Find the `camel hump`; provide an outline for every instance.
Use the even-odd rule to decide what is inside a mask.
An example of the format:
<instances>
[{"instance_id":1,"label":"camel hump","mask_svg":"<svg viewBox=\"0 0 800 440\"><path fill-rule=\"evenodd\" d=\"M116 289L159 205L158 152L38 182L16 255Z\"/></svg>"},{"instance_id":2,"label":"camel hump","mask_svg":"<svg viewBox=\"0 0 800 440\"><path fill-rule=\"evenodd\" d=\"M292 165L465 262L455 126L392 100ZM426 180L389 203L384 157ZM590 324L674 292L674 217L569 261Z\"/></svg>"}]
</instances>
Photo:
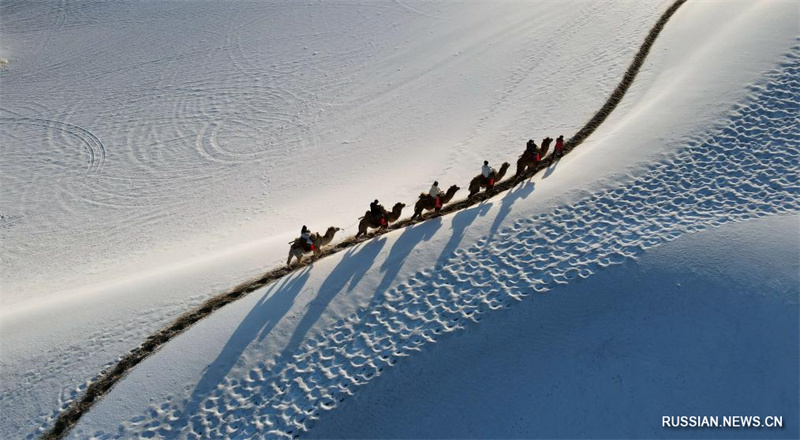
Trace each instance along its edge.
<instances>
[{"instance_id":1,"label":"camel hump","mask_svg":"<svg viewBox=\"0 0 800 440\"><path fill-rule=\"evenodd\" d=\"M428 195L427 193L423 192L421 192L419 196L420 199L423 199L427 197Z\"/></svg>"}]
</instances>

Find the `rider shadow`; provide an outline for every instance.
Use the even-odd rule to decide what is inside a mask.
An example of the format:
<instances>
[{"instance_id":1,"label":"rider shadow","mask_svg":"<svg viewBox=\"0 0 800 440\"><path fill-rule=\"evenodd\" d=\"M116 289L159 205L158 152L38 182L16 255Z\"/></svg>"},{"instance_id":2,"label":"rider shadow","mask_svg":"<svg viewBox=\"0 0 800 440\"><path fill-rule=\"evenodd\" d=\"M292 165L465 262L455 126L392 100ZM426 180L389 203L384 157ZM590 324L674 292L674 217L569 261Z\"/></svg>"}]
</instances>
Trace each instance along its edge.
<instances>
[{"instance_id":1,"label":"rider shadow","mask_svg":"<svg viewBox=\"0 0 800 440\"><path fill-rule=\"evenodd\" d=\"M555 171L556 167L560 161L560 158L556 159L554 159L545 172L542 177L545 178L549 177L554 171Z\"/></svg>"},{"instance_id":2,"label":"rider shadow","mask_svg":"<svg viewBox=\"0 0 800 440\"><path fill-rule=\"evenodd\" d=\"M189 424L189 418L195 416L203 401L221 384L247 347L256 339L260 340L270 333L294 304L296 297L300 294L309 278L310 271L307 267L294 274L288 276L269 287L258 302L247 314L233 333L220 353L212 363L207 366L184 408L180 417L170 423L170 432L179 432Z\"/></svg>"},{"instance_id":3,"label":"rider shadow","mask_svg":"<svg viewBox=\"0 0 800 440\"><path fill-rule=\"evenodd\" d=\"M452 234L449 240L444 247L436 263L435 267L441 267L444 263L456 249L463 239L466 228L474 222L477 217L486 215L491 208L492 204L482 203L474 207L462 210L455 214L451 221L451 226Z\"/></svg>"},{"instance_id":4,"label":"rider shadow","mask_svg":"<svg viewBox=\"0 0 800 440\"><path fill-rule=\"evenodd\" d=\"M529 180L525 180L522 184L515 187L508 191L501 201L501 205L499 211L492 224L489 235L489 239L491 239L497 231L503 221L508 215L510 213L511 207L517 200L527 198L535 190L535 183Z\"/></svg>"},{"instance_id":5,"label":"rider shadow","mask_svg":"<svg viewBox=\"0 0 800 440\"><path fill-rule=\"evenodd\" d=\"M296 327L278 359L282 359L286 356L291 356L298 348L308 332L318 320L333 299L347 287L347 293L352 291L370 268L386 243L386 239L381 238L376 240L371 240L363 245L348 249L343 255L339 263L320 286L316 296L310 301L302 318Z\"/></svg>"}]
</instances>

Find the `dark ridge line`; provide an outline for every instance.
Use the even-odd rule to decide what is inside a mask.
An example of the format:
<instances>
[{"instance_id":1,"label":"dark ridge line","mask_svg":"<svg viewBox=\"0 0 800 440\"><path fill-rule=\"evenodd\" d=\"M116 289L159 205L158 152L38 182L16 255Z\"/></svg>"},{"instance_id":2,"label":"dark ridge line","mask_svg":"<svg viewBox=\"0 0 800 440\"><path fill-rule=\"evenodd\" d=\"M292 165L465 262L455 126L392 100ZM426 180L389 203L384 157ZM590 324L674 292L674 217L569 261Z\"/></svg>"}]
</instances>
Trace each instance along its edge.
<instances>
[{"instance_id":1,"label":"dark ridge line","mask_svg":"<svg viewBox=\"0 0 800 440\"><path fill-rule=\"evenodd\" d=\"M285 266L269 271L257 279L245 282L224 293L208 299L194 309L181 315L169 326L148 337L141 345L122 357L112 369L101 371L97 379L88 386L82 398L74 401L58 416L52 428L42 435L41 439L46 440L62 439L87 411L117 383L124 375L167 342L216 310L306 265L302 264L291 267ZM656 39L672 16L687 0L675 0L650 30L620 82L604 104L582 128L564 144L564 155L579 145L601 125L621 101L633 82L651 49ZM440 216L452 213L482 202L510 189L523 180L533 177L536 173L550 165L556 159L551 156L551 160L546 167L543 161L531 171L526 172L522 178L518 180L511 178L497 184L492 194L482 193L470 199L465 199L449 204L442 209ZM319 259L356 245L381 234L372 233L361 239L349 237L322 252ZM423 217L416 220L407 219L396 222L388 227L386 232L399 229L427 220Z\"/></svg>"}]
</instances>

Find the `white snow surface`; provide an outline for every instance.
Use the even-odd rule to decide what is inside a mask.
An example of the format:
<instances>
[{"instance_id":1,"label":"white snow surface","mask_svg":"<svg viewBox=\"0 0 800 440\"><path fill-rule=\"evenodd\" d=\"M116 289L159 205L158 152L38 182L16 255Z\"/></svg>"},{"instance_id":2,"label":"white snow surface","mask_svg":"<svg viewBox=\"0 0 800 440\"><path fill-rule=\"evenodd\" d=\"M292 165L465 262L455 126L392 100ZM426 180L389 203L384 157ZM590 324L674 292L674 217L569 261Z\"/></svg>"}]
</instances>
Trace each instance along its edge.
<instances>
[{"instance_id":1,"label":"white snow surface","mask_svg":"<svg viewBox=\"0 0 800 440\"><path fill-rule=\"evenodd\" d=\"M372 199L410 202L435 179L464 186L486 158L495 163L513 158L527 138L573 132L597 109L618 80L642 38L668 1L616 5L600 1L567 3L257 2L6 2L2 2L2 48L10 62L0 73L0 109L2 252L0 319L2 338L2 434L21 435L44 423L84 388L89 378L189 307L283 262L289 241L304 223L316 231L335 224L354 234L354 224Z\"/></svg>"},{"instance_id":2,"label":"white snow surface","mask_svg":"<svg viewBox=\"0 0 800 440\"><path fill-rule=\"evenodd\" d=\"M800 363L800 323L797 300L800 266L797 238L800 217L796 214L747 220L688 235L643 253L640 257L553 290L555 294L522 301L511 309L492 314L462 335L437 341L435 348L412 355L358 392L339 409L324 415L305 437L316 438L733 438L796 438ZM673 430L661 428L662 415L723 415L738 414L784 415L785 430ZM796 237L791 240L776 240L777 234Z\"/></svg>"},{"instance_id":3,"label":"white snow surface","mask_svg":"<svg viewBox=\"0 0 800 440\"><path fill-rule=\"evenodd\" d=\"M484 157L495 163L515 158L526 138L572 134L599 107L667 2L484 3L214 3L198 2L52 3L4 2L1 50L10 63L0 73L0 121L2 205L2 437L19 438L48 425L58 408L76 395L93 374L188 306L281 262L297 224L350 226L372 198L409 203L432 179L464 186ZM773 330L797 335L798 279L781 261L798 261L798 196L797 7L793 2L689 2L672 19L622 106L581 148L534 179L478 207L389 234L316 263L211 315L139 366L81 421L72 436L250 437L254 435L295 436L318 423L320 436L555 436L556 425L532 418L489 432L487 426L460 420L482 409L462 403L464 411L431 412L420 430L406 424L421 388L401 386L417 376L432 400L458 398L457 389L483 377L486 385L465 394L499 404L503 389L518 388L515 402L537 409L539 391L550 390L552 417L564 419L570 410L552 390L560 383L539 375L524 383L507 376L522 364L477 362L437 390L436 376L471 359L459 346L499 346L496 359L513 359L522 335L535 340L523 359L567 359L557 344L561 330L576 338L573 354L632 331L613 314L643 320L659 311L679 274L696 294L733 303L727 316L686 291L676 296L704 304L689 316L708 320L713 336L722 338L730 315L749 326L768 318L772 326L737 330L753 350L730 345L719 350L733 363L757 350L774 365L755 374L760 392L777 386L763 377L772 373L796 392L796 340L762 344ZM598 348L597 364L578 368L584 380L560 397L579 397L612 371L637 385L591 389L599 400L606 390L623 402L615 409L634 408L650 374L674 372L672 363L633 374L634 367L614 368L626 354L640 362L678 357L680 343L660 358L629 354L659 332L656 326L622 347ZM732 273L721 282L708 274L736 264L759 262L753 272L773 281L764 288ZM629 432L598 428L606 436L657 436L657 422L632 419ZM748 252L740 259L721 244L748 226L760 228L762 240L732 240ZM596 431L597 407L587 404L583 420L570 420L574 436ZM361 404L388 430L379 432L353 427ZM796 393L767 400L777 412L798 413ZM576 318L587 325L574 333L541 310ZM660 415L679 400L673 396L639 414ZM691 324L672 313L685 329L679 340L691 345ZM682 260L680 254L710 252L708 260ZM736 378L757 368L747 363L724 378ZM594 308L610 304L608 316L593 318ZM638 308L613 306L635 295ZM640 292L629 277L647 280ZM701 368L692 383L711 376ZM797 433L797 419L782 435ZM505 329L501 314L514 314Z\"/></svg>"},{"instance_id":4,"label":"white snow surface","mask_svg":"<svg viewBox=\"0 0 800 440\"><path fill-rule=\"evenodd\" d=\"M788 5L695 5L680 11L656 46L646 73L618 113L587 144L534 179L480 206L389 234L319 262L224 309L171 342L122 381L75 429L74 437L155 436L195 438L316 435L322 437L541 437L596 435L611 437L664 436L659 415L679 411L760 411L786 415L788 429L764 434L791 437L797 435L797 330L800 191L798 187L798 46ZM705 33L720 14L729 14L727 23L691 50L663 55L670 44ZM760 433L723 431L716 435L751 437ZM751 67L733 75L726 67L740 63ZM745 379L752 382L740 388L719 385ZM541 409L537 417L523 415Z\"/></svg>"}]
</instances>

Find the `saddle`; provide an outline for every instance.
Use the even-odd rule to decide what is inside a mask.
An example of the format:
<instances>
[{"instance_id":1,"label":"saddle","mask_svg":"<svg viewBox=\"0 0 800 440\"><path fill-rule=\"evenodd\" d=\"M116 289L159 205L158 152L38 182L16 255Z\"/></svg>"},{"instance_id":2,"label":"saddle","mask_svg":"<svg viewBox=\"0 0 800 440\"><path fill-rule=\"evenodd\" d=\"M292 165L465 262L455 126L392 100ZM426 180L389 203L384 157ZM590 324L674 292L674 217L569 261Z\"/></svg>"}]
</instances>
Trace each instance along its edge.
<instances>
[{"instance_id":1,"label":"saddle","mask_svg":"<svg viewBox=\"0 0 800 440\"><path fill-rule=\"evenodd\" d=\"M491 174L487 177L484 178L484 181L488 186L493 187L495 182L496 171L493 169Z\"/></svg>"},{"instance_id":2,"label":"saddle","mask_svg":"<svg viewBox=\"0 0 800 440\"><path fill-rule=\"evenodd\" d=\"M312 244L314 243L310 244L303 239L301 238L296 238L293 244L292 243L292 247L300 248L307 252L313 251L316 247Z\"/></svg>"},{"instance_id":3,"label":"saddle","mask_svg":"<svg viewBox=\"0 0 800 440\"><path fill-rule=\"evenodd\" d=\"M432 197L429 193L421 192L419 196L420 201L421 200L428 200L432 203L437 207L440 208L441 206L441 199L440 201L441 196L437 197Z\"/></svg>"},{"instance_id":4,"label":"saddle","mask_svg":"<svg viewBox=\"0 0 800 440\"><path fill-rule=\"evenodd\" d=\"M529 152L530 151L526 151L520 155L520 158L528 161L535 162L539 162L540 158L540 157L539 153L534 154Z\"/></svg>"},{"instance_id":5,"label":"saddle","mask_svg":"<svg viewBox=\"0 0 800 440\"><path fill-rule=\"evenodd\" d=\"M365 213L365 217L369 218L373 223L377 221L377 220L370 210ZM384 214L380 216L380 222L379 222L381 226L386 226L387 222L386 221L386 215L384 212Z\"/></svg>"}]
</instances>

